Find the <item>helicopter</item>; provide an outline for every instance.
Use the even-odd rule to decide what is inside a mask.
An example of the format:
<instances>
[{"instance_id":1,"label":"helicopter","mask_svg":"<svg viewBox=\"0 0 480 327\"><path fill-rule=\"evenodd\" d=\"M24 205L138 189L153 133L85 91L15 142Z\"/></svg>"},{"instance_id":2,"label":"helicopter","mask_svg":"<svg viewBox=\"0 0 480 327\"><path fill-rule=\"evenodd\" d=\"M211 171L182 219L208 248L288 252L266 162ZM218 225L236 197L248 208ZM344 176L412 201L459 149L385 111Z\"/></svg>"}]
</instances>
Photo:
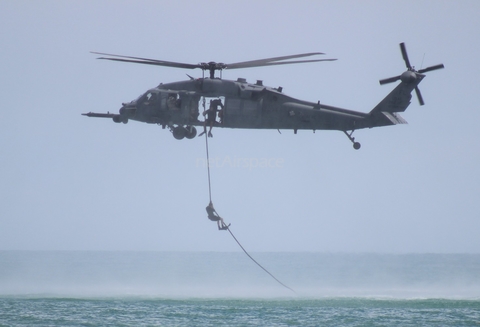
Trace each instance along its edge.
<instances>
[{"instance_id":1,"label":"helicopter","mask_svg":"<svg viewBox=\"0 0 480 327\"><path fill-rule=\"evenodd\" d=\"M200 111L198 106L203 105L203 114L205 115L207 98L213 99L210 104L220 102L222 108L219 112L220 121L212 120L212 126L226 128L255 129L282 129L293 130L296 135L298 130L335 130L344 132L357 151L361 146L352 135L354 130L408 123L398 113L405 111L411 102L412 94L414 89L420 105L425 105L418 86L425 76L426 72L444 68L443 63L418 70L411 66L404 43L400 43L400 48L407 70L400 75L380 80L380 85L401 81L396 87L368 113L339 108L321 103L299 100L284 94L282 86L274 88L263 85L263 80L258 80L254 83L249 83L243 78L232 80L223 79L221 75L223 70L280 65L333 61L337 59L324 59L292 60L302 58L324 55L320 52L315 52L247 61L228 64L216 62L203 62L196 64L191 64L95 52L93 54L102 55L96 59L188 69L202 69L202 78L195 78L187 74L189 80L162 84L147 91L131 102L123 103L118 114L110 113L97 113L91 112L81 114L89 117L112 118L115 123L126 123L130 120L159 125L170 130L175 139L193 139L197 134L197 127L203 127L206 131L206 121L199 121ZM215 76L216 71L220 71L220 77ZM205 71L209 71L209 77L205 77Z\"/></svg>"}]
</instances>

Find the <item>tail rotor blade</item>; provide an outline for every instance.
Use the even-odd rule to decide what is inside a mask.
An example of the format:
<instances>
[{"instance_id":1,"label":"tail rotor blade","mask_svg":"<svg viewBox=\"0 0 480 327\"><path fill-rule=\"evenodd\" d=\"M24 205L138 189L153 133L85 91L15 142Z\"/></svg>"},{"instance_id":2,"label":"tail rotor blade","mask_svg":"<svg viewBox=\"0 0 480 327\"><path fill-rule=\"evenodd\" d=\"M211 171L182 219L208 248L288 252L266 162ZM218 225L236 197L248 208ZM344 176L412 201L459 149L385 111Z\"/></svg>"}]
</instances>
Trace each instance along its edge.
<instances>
[{"instance_id":1,"label":"tail rotor blade","mask_svg":"<svg viewBox=\"0 0 480 327\"><path fill-rule=\"evenodd\" d=\"M420 105L422 106L426 103L424 103L423 98L420 91L418 87L415 87L415 91Z\"/></svg>"},{"instance_id":2,"label":"tail rotor blade","mask_svg":"<svg viewBox=\"0 0 480 327\"><path fill-rule=\"evenodd\" d=\"M439 69L443 69L444 67L444 65L443 64L440 64L432 66L422 69L419 70L418 73L423 73Z\"/></svg>"},{"instance_id":3,"label":"tail rotor blade","mask_svg":"<svg viewBox=\"0 0 480 327\"><path fill-rule=\"evenodd\" d=\"M412 67L411 67L408 56L406 49L405 43L401 42L403 43L400 43L400 47L402 54L402 56L405 62L406 66L408 70L411 70Z\"/></svg>"},{"instance_id":4,"label":"tail rotor blade","mask_svg":"<svg viewBox=\"0 0 480 327\"><path fill-rule=\"evenodd\" d=\"M382 85L395 82L399 80L400 80L401 76L394 76L396 77L386 78L388 79L383 79L379 81L380 85Z\"/></svg>"}]
</instances>

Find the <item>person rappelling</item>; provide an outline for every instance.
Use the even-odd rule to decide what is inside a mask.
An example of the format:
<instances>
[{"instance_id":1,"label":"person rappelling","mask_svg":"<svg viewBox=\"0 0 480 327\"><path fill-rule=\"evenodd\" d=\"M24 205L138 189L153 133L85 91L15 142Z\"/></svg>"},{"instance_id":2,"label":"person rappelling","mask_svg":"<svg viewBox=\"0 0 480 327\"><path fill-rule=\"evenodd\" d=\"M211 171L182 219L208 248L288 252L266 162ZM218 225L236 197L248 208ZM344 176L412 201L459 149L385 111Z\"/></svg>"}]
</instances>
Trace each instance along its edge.
<instances>
[{"instance_id":1,"label":"person rappelling","mask_svg":"<svg viewBox=\"0 0 480 327\"><path fill-rule=\"evenodd\" d=\"M216 221L218 226L218 229L221 230L228 230L228 229L231 224L226 225L223 219L224 218L221 218L215 210L213 206L213 203L210 201L209 205L206 207L207 215L208 213L208 218L212 221Z\"/></svg>"},{"instance_id":2,"label":"person rappelling","mask_svg":"<svg viewBox=\"0 0 480 327\"><path fill-rule=\"evenodd\" d=\"M200 137L205 134L207 130L207 126L211 127L210 128L208 133L208 137L213 137L212 130L213 127L216 121L217 116L217 112L219 113L220 121L220 123L222 123L223 115L223 111L224 107L220 99L210 100L210 105L209 109L203 112L203 115L207 117L206 118L204 122L204 131L198 135ZM218 109L219 106L222 109Z\"/></svg>"}]
</instances>

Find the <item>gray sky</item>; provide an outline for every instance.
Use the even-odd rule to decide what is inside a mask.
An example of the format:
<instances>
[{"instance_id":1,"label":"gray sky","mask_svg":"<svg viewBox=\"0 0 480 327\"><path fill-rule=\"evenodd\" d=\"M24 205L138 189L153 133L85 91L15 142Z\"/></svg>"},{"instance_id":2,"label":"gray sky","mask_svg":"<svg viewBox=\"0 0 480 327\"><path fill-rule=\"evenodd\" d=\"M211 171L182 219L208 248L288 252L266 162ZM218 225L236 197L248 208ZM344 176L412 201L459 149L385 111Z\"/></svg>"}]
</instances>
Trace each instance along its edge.
<instances>
[{"instance_id":1,"label":"gray sky","mask_svg":"<svg viewBox=\"0 0 480 327\"><path fill-rule=\"evenodd\" d=\"M89 50L190 63L206 61L233 62L321 50L339 61L310 64L224 71L223 79L262 79L265 85L283 87L285 93L297 98L367 112L392 90L395 84L380 86L377 80L401 74L405 69L398 44L405 41L411 62L418 68L443 63L447 69L430 72L420 85L426 105L420 108L415 97L403 116L410 124L354 132L363 149L356 152L341 131L307 131L264 131L216 129L210 144L210 156L226 164L212 166L213 200L219 213L232 225L232 230L249 251L393 252L480 252L479 108L477 98L479 93L480 1L262 1L0 1L0 87L2 115L0 121L0 250L101 250L240 251L228 233L218 231L205 215L208 198L204 138L178 141L160 127L131 121L126 125L79 115L85 112L117 112L121 105L158 84L188 79L185 73L201 78L201 72L96 60ZM272 168L241 168L228 163L244 159L277 159L282 165Z\"/></svg>"}]
</instances>

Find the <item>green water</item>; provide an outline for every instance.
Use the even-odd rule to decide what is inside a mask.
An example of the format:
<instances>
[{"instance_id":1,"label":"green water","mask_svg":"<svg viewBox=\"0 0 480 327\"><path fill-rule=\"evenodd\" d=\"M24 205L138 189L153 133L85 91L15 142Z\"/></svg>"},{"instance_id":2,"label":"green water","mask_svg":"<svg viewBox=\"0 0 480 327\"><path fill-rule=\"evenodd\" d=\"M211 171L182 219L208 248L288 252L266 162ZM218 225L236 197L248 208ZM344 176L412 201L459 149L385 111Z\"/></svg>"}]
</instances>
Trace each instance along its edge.
<instances>
[{"instance_id":1,"label":"green water","mask_svg":"<svg viewBox=\"0 0 480 327\"><path fill-rule=\"evenodd\" d=\"M417 300L398 300L350 298L280 300L218 299L185 299L181 300L126 298L93 299L39 298L1 298L0 303L0 326L7 326L480 326L480 300L451 300L439 299Z\"/></svg>"}]
</instances>

